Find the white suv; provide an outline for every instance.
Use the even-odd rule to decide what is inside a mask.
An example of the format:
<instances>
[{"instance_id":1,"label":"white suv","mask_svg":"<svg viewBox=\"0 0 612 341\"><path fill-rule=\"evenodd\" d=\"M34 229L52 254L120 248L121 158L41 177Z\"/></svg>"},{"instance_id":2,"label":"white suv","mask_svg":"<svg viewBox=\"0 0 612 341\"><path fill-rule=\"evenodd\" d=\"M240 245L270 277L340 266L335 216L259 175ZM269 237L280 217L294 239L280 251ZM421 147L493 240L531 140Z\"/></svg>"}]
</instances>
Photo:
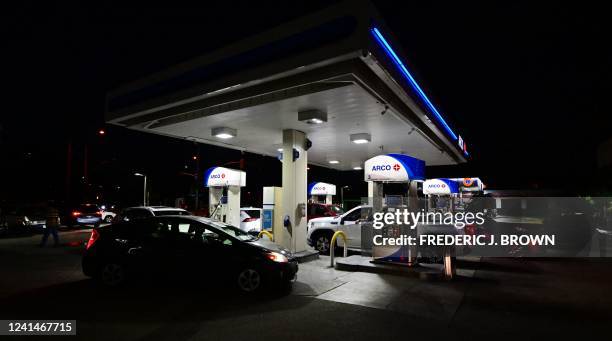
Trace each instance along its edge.
<instances>
[{"instance_id":1,"label":"white suv","mask_svg":"<svg viewBox=\"0 0 612 341\"><path fill-rule=\"evenodd\" d=\"M322 254L328 254L332 236L337 231L343 231L347 237L347 248L357 250L361 249L361 223L363 219L369 217L372 212L372 207L363 205L354 208L341 215L334 217L325 217L312 219L308 222L307 229L307 241L309 245L313 247ZM344 246L343 240L340 237L337 241L337 246Z\"/></svg>"}]
</instances>

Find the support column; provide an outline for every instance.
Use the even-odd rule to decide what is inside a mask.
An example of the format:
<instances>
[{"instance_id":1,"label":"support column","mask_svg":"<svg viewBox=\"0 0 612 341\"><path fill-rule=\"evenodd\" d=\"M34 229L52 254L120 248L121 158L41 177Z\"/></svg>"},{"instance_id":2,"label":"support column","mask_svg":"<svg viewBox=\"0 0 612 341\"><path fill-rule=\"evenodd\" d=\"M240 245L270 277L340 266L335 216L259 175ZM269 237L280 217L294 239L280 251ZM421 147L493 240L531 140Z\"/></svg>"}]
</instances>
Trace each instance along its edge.
<instances>
[{"instance_id":1,"label":"support column","mask_svg":"<svg viewBox=\"0 0 612 341\"><path fill-rule=\"evenodd\" d=\"M372 181L368 181L368 199L369 203L373 208L373 212L381 212L383 207L383 183L379 182Z\"/></svg>"},{"instance_id":2,"label":"support column","mask_svg":"<svg viewBox=\"0 0 612 341\"><path fill-rule=\"evenodd\" d=\"M306 135L302 132L288 129L283 131L282 189L282 213L284 224L280 238L275 237L275 241L288 248L293 252L300 252L306 250L306 218L305 214L307 199L307 152L305 148L306 144ZM296 160L293 160L293 149L298 151L299 155Z\"/></svg>"},{"instance_id":3,"label":"support column","mask_svg":"<svg viewBox=\"0 0 612 341\"><path fill-rule=\"evenodd\" d=\"M329 205L331 205L333 203L332 199L332 195L326 195L326 199L325 203Z\"/></svg>"},{"instance_id":4,"label":"support column","mask_svg":"<svg viewBox=\"0 0 612 341\"><path fill-rule=\"evenodd\" d=\"M231 225L238 227L240 227L240 198L241 186L229 186L227 193L228 197L227 199L226 222Z\"/></svg>"}]
</instances>

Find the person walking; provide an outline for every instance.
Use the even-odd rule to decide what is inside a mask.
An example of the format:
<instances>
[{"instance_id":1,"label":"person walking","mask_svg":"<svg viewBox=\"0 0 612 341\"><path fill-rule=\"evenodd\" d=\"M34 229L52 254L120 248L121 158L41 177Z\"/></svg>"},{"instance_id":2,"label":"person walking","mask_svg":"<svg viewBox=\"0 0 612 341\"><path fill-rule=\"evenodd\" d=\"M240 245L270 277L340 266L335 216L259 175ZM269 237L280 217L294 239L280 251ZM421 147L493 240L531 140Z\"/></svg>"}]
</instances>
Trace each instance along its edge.
<instances>
[{"instance_id":1,"label":"person walking","mask_svg":"<svg viewBox=\"0 0 612 341\"><path fill-rule=\"evenodd\" d=\"M54 246L59 246L59 241L58 230L60 223L59 210L52 204L54 203L49 203L46 213L46 226L42 240L40 246L44 248L50 233L53 237L54 241Z\"/></svg>"}]
</instances>

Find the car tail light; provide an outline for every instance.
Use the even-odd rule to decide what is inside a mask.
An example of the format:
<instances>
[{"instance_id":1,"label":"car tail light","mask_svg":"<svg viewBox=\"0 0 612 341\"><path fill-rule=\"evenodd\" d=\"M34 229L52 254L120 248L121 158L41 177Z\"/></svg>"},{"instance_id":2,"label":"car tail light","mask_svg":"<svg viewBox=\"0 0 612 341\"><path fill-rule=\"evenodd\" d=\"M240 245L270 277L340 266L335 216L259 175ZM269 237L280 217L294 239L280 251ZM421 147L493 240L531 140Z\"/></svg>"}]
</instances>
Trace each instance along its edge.
<instances>
[{"instance_id":1,"label":"car tail light","mask_svg":"<svg viewBox=\"0 0 612 341\"><path fill-rule=\"evenodd\" d=\"M87 250L92 246L93 246L95 242L99 239L100 234L99 234L98 230L94 229L93 229L89 240L86 246L86 250Z\"/></svg>"},{"instance_id":2,"label":"car tail light","mask_svg":"<svg viewBox=\"0 0 612 341\"><path fill-rule=\"evenodd\" d=\"M466 225L465 229L465 233L468 235L473 235L471 236L477 235L477 229L476 225Z\"/></svg>"},{"instance_id":3,"label":"car tail light","mask_svg":"<svg viewBox=\"0 0 612 341\"><path fill-rule=\"evenodd\" d=\"M246 218L241 222L252 222L257 221L258 218L254 218L250 217L252 218Z\"/></svg>"},{"instance_id":4,"label":"car tail light","mask_svg":"<svg viewBox=\"0 0 612 341\"><path fill-rule=\"evenodd\" d=\"M287 263L288 261L287 257L280 253L276 252L270 252L266 254L266 256L269 260L280 263Z\"/></svg>"},{"instance_id":5,"label":"car tail light","mask_svg":"<svg viewBox=\"0 0 612 341\"><path fill-rule=\"evenodd\" d=\"M102 211L97 211L96 214L100 216L102 216Z\"/></svg>"},{"instance_id":6,"label":"car tail light","mask_svg":"<svg viewBox=\"0 0 612 341\"><path fill-rule=\"evenodd\" d=\"M76 217L81 215L81 212L77 211L73 211L72 214L72 216Z\"/></svg>"}]
</instances>

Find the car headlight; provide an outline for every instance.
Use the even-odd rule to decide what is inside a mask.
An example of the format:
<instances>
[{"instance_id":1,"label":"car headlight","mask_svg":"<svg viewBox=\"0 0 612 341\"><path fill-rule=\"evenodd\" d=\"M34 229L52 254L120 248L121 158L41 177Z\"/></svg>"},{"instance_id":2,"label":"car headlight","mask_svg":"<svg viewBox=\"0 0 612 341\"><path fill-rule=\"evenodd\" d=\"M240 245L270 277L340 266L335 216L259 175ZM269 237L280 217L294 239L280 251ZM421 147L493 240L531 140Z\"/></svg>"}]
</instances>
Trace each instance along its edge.
<instances>
[{"instance_id":1,"label":"car headlight","mask_svg":"<svg viewBox=\"0 0 612 341\"><path fill-rule=\"evenodd\" d=\"M269 260L280 263L287 263L288 261L287 257L284 255L280 253L276 252L270 252L266 254L266 256Z\"/></svg>"}]
</instances>

